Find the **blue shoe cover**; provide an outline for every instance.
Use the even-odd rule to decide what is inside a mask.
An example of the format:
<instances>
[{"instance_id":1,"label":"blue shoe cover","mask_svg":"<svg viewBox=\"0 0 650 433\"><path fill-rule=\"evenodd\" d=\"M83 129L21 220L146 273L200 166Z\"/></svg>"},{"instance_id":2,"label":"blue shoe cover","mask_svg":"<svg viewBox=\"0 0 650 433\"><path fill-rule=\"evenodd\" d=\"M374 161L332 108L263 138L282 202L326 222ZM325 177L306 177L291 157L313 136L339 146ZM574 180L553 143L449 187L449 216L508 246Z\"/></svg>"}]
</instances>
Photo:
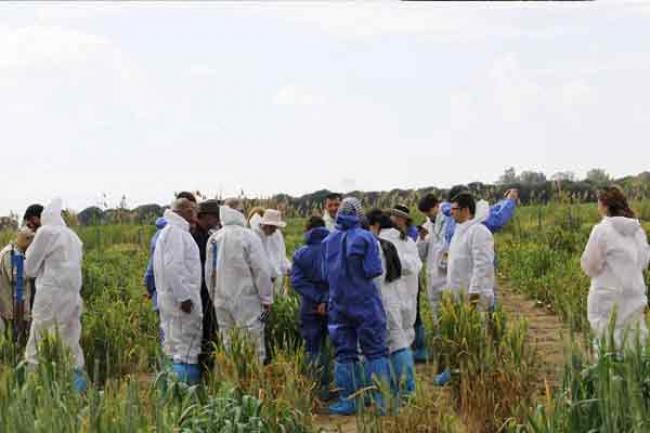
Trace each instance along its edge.
<instances>
[{"instance_id":1,"label":"blue shoe cover","mask_svg":"<svg viewBox=\"0 0 650 433\"><path fill-rule=\"evenodd\" d=\"M351 396L358 390L357 363L353 362L342 363L336 362L334 373L335 384L339 390L339 400L328 407L330 413L336 415L354 415L357 411L357 402Z\"/></svg>"},{"instance_id":2,"label":"blue shoe cover","mask_svg":"<svg viewBox=\"0 0 650 433\"><path fill-rule=\"evenodd\" d=\"M439 386L443 386L449 383L452 379L451 370L448 368L441 373L437 375L434 381L435 385Z\"/></svg>"},{"instance_id":3,"label":"blue shoe cover","mask_svg":"<svg viewBox=\"0 0 650 433\"><path fill-rule=\"evenodd\" d=\"M395 375L395 383L398 387L397 390L402 394L406 396L413 394L415 391L416 386L415 379L415 368L413 355L412 351L408 349L405 349L391 354L391 361Z\"/></svg>"},{"instance_id":4,"label":"blue shoe cover","mask_svg":"<svg viewBox=\"0 0 650 433\"><path fill-rule=\"evenodd\" d=\"M367 361L366 366L366 371L368 382L374 384L373 380L384 384L385 385L390 384L390 365L387 357L384 357ZM380 388L380 390L374 392L372 397L379 413L383 416L386 412L386 404Z\"/></svg>"},{"instance_id":5,"label":"blue shoe cover","mask_svg":"<svg viewBox=\"0 0 650 433\"><path fill-rule=\"evenodd\" d=\"M81 369L75 369L73 373L73 385L76 391L81 394L87 391L88 387L88 383L86 379L84 371Z\"/></svg>"},{"instance_id":6,"label":"blue shoe cover","mask_svg":"<svg viewBox=\"0 0 650 433\"><path fill-rule=\"evenodd\" d=\"M195 385L199 383L201 379L201 369L199 364L175 363L173 365L173 369L180 382L181 381L189 385Z\"/></svg>"}]
</instances>

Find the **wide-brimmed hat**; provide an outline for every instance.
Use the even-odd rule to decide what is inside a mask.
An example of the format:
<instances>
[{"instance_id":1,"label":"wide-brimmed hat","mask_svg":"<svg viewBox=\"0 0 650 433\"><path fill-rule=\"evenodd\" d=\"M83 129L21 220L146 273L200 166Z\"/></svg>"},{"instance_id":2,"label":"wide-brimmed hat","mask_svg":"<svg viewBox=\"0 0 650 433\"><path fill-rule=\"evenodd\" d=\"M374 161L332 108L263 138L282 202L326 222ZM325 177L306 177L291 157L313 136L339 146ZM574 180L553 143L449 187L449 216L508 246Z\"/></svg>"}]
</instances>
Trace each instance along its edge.
<instances>
[{"instance_id":1,"label":"wide-brimmed hat","mask_svg":"<svg viewBox=\"0 0 650 433\"><path fill-rule=\"evenodd\" d=\"M286 227L286 223L282 221L282 215L280 211L273 209L267 209L265 212L260 224L263 225L274 226L280 228Z\"/></svg>"},{"instance_id":2,"label":"wide-brimmed hat","mask_svg":"<svg viewBox=\"0 0 650 433\"><path fill-rule=\"evenodd\" d=\"M199 203L198 208L198 214L211 214L219 216L220 212L220 204L218 200L214 199L209 199Z\"/></svg>"},{"instance_id":3,"label":"wide-brimmed hat","mask_svg":"<svg viewBox=\"0 0 650 433\"><path fill-rule=\"evenodd\" d=\"M410 219L410 212L409 208L403 205L396 205L391 209L390 213L395 216L400 217L407 219Z\"/></svg>"}]
</instances>

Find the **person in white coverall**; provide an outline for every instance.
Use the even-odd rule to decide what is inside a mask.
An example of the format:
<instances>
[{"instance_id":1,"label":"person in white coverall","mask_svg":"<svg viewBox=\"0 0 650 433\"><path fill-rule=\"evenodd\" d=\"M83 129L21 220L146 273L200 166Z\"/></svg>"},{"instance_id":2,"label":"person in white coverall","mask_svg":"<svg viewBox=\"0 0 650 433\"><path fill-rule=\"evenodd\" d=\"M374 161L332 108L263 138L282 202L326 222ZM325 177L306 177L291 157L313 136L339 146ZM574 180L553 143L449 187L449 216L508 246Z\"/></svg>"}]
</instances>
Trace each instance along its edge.
<instances>
[{"instance_id":1,"label":"person in white coverall","mask_svg":"<svg viewBox=\"0 0 650 433\"><path fill-rule=\"evenodd\" d=\"M448 271L447 276L447 290L451 291L455 296L460 296L464 291L469 297L470 303L476 306L482 311L489 311L493 306L495 281L494 256L494 239L492 233L483 223L489 212L488 204L484 201L476 202L470 193L461 193L452 200L451 211L456 224L456 230L449 247Z\"/></svg>"},{"instance_id":2,"label":"person in white coverall","mask_svg":"<svg viewBox=\"0 0 650 433\"><path fill-rule=\"evenodd\" d=\"M286 255L286 246L283 235L280 229L286 227L286 223L281 220L281 212L273 209L267 209L261 218L257 213L253 215L250 220L250 225L262 242L270 266L271 277L274 283L274 296L282 296L285 294L284 283L285 276L291 273L291 264Z\"/></svg>"},{"instance_id":3,"label":"person in white coverall","mask_svg":"<svg viewBox=\"0 0 650 433\"><path fill-rule=\"evenodd\" d=\"M190 225L195 222L197 215L197 205L184 197L173 202L172 209L165 211L164 216L167 223L157 239L153 259L154 274L156 283L161 329L165 336L163 343L163 351L173 364L173 369L180 381L193 384L200 382L201 370L198 360L201 349L202 336L201 265L199 250L190 232Z\"/></svg>"},{"instance_id":4,"label":"person in white coverall","mask_svg":"<svg viewBox=\"0 0 650 433\"><path fill-rule=\"evenodd\" d=\"M74 364L74 386L80 393L86 390L87 384L84 374L84 356L80 345L82 301L80 294L82 283L81 265L82 261L82 243L76 234L66 226L62 216L62 199L56 198L43 210L34 240L26 251L25 270L26 277L35 277L37 289L32 310L32 321L25 356L28 363L35 366L38 362L38 345L47 333L57 332L61 341L71 352Z\"/></svg>"},{"instance_id":5,"label":"person in white coverall","mask_svg":"<svg viewBox=\"0 0 650 433\"><path fill-rule=\"evenodd\" d=\"M583 271L592 279L588 297L588 319L596 338L610 337L607 334L611 314L616 308L616 318L612 337L617 350L621 350L623 345L634 347L638 335L643 348L648 334L644 314L648 304L643 272L648 266L650 258L650 249L645 231L640 225L621 190L617 187L609 187L599 192L598 209L603 219L593 229L581 259ZM625 338L627 332L632 333L629 338Z\"/></svg>"},{"instance_id":6,"label":"person in white coverall","mask_svg":"<svg viewBox=\"0 0 650 433\"><path fill-rule=\"evenodd\" d=\"M254 232L246 227L246 220L240 203L236 200L229 200L220 209L220 220L223 228L208 239L205 270L205 278L209 293L214 304L218 323L219 332L227 349L230 347L231 331L236 328L245 331L256 347L260 361L264 361L266 354L264 339L264 324L270 311L273 300L273 284L271 279L270 268L261 240Z\"/></svg>"},{"instance_id":7,"label":"person in white coverall","mask_svg":"<svg viewBox=\"0 0 650 433\"><path fill-rule=\"evenodd\" d=\"M415 392L415 365L411 345L415 336L414 326L417 309L417 294L418 290L417 275L422 266L420 261L415 243L405 233L395 229L390 217L380 210L374 210L368 213L368 223L371 231L377 235L381 246L380 250L384 271L382 276L376 280L379 286L387 318L388 333L387 338L390 359L394 374L394 382L405 395L409 395ZM391 269L398 269L398 275L391 276ZM413 275L415 275L415 286L413 287ZM390 257L395 254L395 258Z\"/></svg>"}]
</instances>

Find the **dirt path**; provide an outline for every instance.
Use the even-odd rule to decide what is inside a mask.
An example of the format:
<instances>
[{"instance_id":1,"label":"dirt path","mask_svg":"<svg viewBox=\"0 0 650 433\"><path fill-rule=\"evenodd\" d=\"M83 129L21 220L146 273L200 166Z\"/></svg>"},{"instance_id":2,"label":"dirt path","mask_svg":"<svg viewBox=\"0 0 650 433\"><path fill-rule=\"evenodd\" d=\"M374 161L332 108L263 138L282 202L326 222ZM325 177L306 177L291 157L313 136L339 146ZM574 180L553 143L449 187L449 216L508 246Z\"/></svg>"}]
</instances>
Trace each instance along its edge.
<instances>
[{"instance_id":1,"label":"dirt path","mask_svg":"<svg viewBox=\"0 0 650 433\"><path fill-rule=\"evenodd\" d=\"M516 318L525 318L528 323L528 339L530 344L537 348L541 368L538 379L540 399L545 395L547 383L552 390L560 385L565 359L566 338L569 334L568 329L556 315L534 301L521 294L516 293L505 285L499 287L499 296L502 307L509 317ZM323 433L357 433L357 417L340 417L324 415L314 415L314 424L317 428L321 428ZM417 373L424 383L430 383L433 372L430 366L417 366ZM435 392L432 386L431 392Z\"/></svg>"},{"instance_id":2,"label":"dirt path","mask_svg":"<svg viewBox=\"0 0 650 433\"><path fill-rule=\"evenodd\" d=\"M541 361L541 368L539 381L540 391L544 391L546 382L552 388L558 387L561 383L562 374L565 363L565 355L566 339L569 334L568 327L562 322L560 318L541 305L523 295L516 293L505 285L499 287L499 299L504 310L509 317L525 318L528 323L528 341L536 348Z\"/></svg>"}]
</instances>

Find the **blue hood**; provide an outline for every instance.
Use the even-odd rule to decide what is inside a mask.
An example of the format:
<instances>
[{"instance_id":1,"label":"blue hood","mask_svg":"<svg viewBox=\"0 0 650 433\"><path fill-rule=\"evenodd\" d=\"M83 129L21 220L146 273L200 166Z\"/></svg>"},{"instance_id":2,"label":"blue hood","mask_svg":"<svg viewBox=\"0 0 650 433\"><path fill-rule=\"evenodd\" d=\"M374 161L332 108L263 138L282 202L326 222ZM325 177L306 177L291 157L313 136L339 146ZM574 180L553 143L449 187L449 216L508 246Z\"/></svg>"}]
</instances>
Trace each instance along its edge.
<instances>
[{"instance_id":1,"label":"blue hood","mask_svg":"<svg viewBox=\"0 0 650 433\"><path fill-rule=\"evenodd\" d=\"M323 227L318 227L308 231L305 235L305 240L308 245L312 245L321 243L329 234L329 230Z\"/></svg>"},{"instance_id":2,"label":"blue hood","mask_svg":"<svg viewBox=\"0 0 650 433\"><path fill-rule=\"evenodd\" d=\"M337 228L341 230L347 230L361 226L360 225L360 220L357 215L343 214L339 213L336 218Z\"/></svg>"},{"instance_id":3,"label":"blue hood","mask_svg":"<svg viewBox=\"0 0 650 433\"><path fill-rule=\"evenodd\" d=\"M156 228L160 230L164 228L167 224L167 220L163 217L159 217L156 221L155 224Z\"/></svg>"}]
</instances>

